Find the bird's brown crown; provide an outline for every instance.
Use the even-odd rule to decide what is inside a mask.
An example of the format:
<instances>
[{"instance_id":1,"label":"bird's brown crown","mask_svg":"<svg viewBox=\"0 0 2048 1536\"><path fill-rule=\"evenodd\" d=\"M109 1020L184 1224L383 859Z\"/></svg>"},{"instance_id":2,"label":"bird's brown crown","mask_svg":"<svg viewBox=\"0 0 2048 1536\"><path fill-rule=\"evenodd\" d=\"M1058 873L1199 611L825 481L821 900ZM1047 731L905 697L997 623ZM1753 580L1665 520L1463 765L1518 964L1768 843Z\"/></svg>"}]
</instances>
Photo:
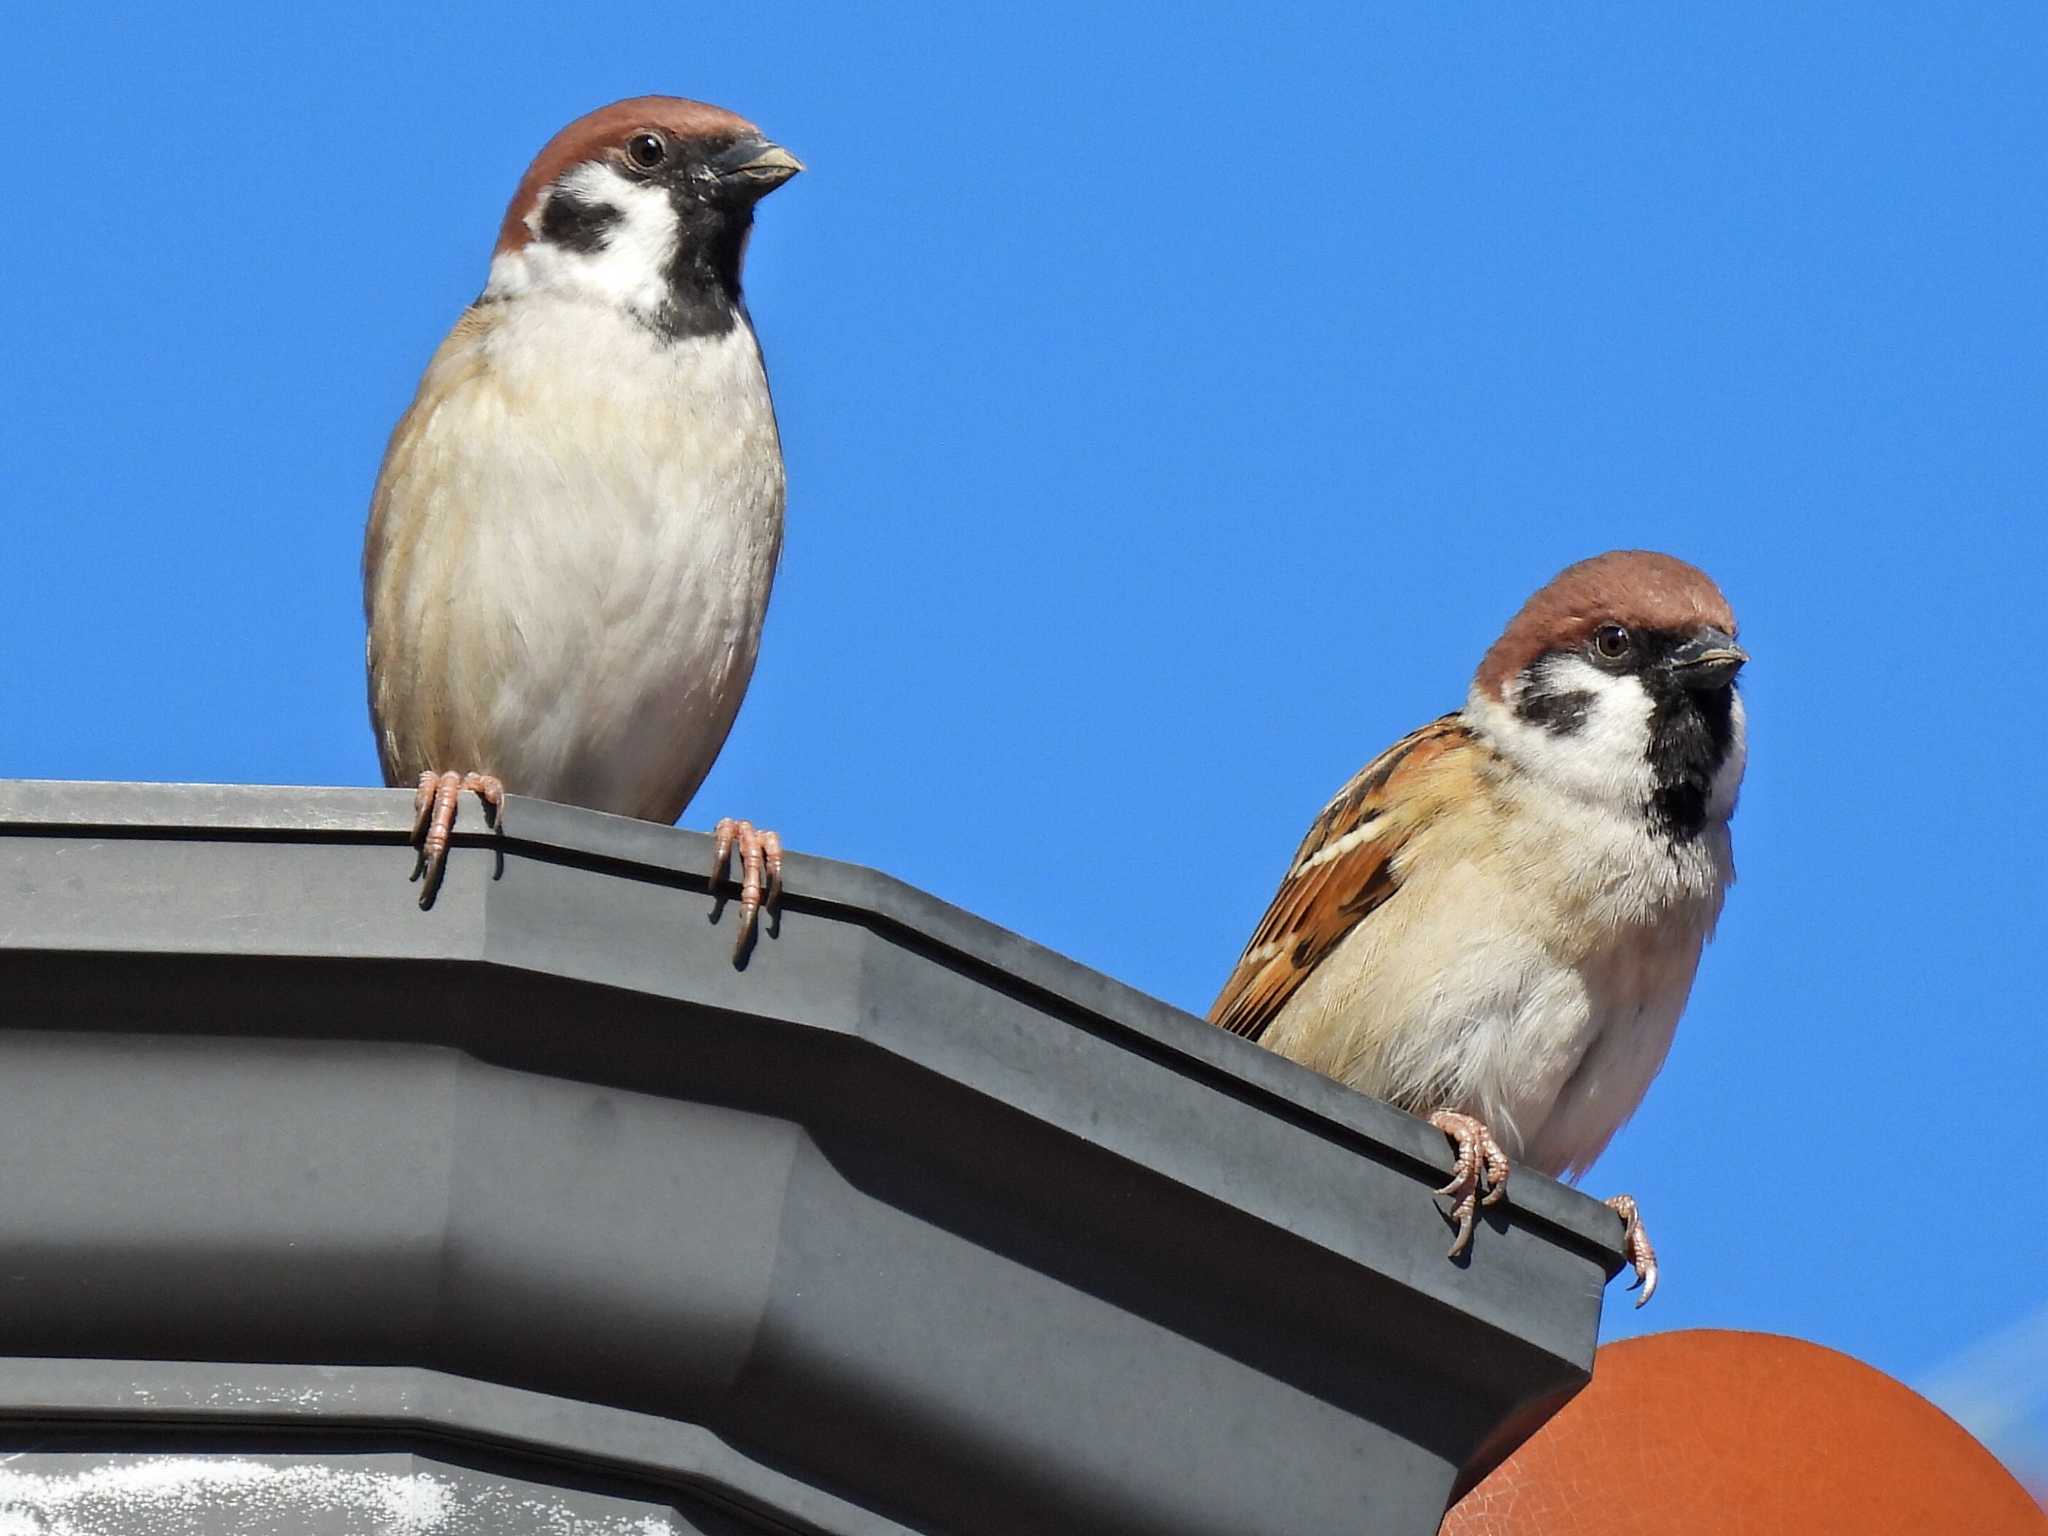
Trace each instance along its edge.
<instances>
[{"instance_id":1,"label":"bird's brown crown","mask_svg":"<svg viewBox=\"0 0 2048 1536\"><path fill-rule=\"evenodd\" d=\"M1731 607L1715 583L1701 570L1670 555L1633 550L1608 552L1571 565L1529 599L1487 653L1476 674L1477 686L1498 699L1509 681L1533 660L1551 650L1580 646L1600 626L1609 623L1656 631L1690 632L1709 626L1733 637L1737 629Z\"/></svg>"},{"instance_id":2,"label":"bird's brown crown","mask_svg":"<svg viewBox=\"0 0 2048 1536\"><path fill-rule=\"evenodd\" d=\"M724 109L691 99L662 96L643 96L618 101L576 119L554 135L540 151L520 181L503 220L495 253L519 250L533 238L526 221L545 189L567 170L613 153L623 153L624 145L635 133L652 129L678 141L723 140L759 135L754 124Z\"/></svg>"}]
</instances>

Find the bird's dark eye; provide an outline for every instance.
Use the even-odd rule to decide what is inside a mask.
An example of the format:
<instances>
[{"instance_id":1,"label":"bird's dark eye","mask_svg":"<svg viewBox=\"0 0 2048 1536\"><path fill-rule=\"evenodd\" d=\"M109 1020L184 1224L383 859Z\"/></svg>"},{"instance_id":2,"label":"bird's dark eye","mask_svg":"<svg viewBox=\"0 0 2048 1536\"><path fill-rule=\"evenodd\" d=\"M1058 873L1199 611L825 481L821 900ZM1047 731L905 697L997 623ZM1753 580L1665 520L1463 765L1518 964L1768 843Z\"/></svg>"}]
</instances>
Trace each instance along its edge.
<instances>
[{"instance_id":1,"label":"bird's dark eye","mask_svg":"<svg viewBox=\"0 0 2048 1536\"><path fill-rule=\"evenodd\" d=\"M1633 648L1633 638L1625 627L1615 624L1599 626L1594 635L1594 645L1600 657L1610 661L1618 661L1628 656Z\"/></svg>"},{"instance_id":2,"label":"bird's dark eye","mask_svg":"<svg viewBox=\"0 0 2048 1536\"><path fill-rule=\"evenodd\" d=\"M658 133L643 132L634 135L626 143L626 153L633 164L643 170L651 170L659 166L667 159L669 151L666 142Z\"/></svg>"}]
</instances>

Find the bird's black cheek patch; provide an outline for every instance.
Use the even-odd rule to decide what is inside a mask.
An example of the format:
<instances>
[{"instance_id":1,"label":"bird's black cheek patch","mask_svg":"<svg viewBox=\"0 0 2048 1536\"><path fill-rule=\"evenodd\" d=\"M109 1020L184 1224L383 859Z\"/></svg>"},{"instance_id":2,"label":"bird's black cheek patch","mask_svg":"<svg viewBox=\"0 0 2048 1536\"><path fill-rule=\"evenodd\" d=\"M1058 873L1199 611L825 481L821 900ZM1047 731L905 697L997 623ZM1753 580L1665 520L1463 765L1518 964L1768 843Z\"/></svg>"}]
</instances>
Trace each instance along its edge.
<instances>
[{"instance_id":1,"label":"bird's black cheek patch","mask_svg":"<svg viewBox=\"0 0 2048 1536\"><path fill-rule=\"evenodd\" d=\"M542 214L540 233L542 239L563 248L585 254L595 253L606 246L610 230L622 219L622 211L612 204L587 200L570 190L560 189L551 195Z\"/></svg>"},{"instance_id":2,"label":"bird's black cheek patch","mask_svg":"<svg viewBox=\"0 0 2048 1536\"><path fill-rule=\"evenodd\" d=\"M1595 701L1592 691L1561 686L1554 673L1561 664L1556 652L1539 658L1523 669L1513 711L1518 719L1560 737L1574 735L1585 726Z\"/></svg>"},{"instance_id":3,"label":"bird's black cheek patch","mask_svg":"<svg viewBox=\"0 0 2048 1536\"><path fill-rule=\"evenodd\" d=\"M1546 691L1532 684L1521 692L1515 707L1517 717L1554 735L1567 736L1577 733L1585 725L1594 702L1594 694L1585 690Z\"/></svg>"}]
</instances>

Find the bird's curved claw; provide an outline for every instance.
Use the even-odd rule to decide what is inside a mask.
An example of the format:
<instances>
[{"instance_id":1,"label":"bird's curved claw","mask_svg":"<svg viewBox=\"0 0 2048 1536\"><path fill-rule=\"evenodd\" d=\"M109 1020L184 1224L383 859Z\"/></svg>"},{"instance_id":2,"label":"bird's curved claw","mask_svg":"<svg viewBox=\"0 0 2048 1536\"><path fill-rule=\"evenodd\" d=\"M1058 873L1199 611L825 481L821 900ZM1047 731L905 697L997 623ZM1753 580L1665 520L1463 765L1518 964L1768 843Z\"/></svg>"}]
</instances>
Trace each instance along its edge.
<instances>
[{"instance_id":1,"label":"bird's curved claw","mask_svg":"<svg viewBox=\"0 0 2048 1536\"><path fill-rule=\"evenodd\" d=\"M418 903L423 911L431 907L441 883L460 796L465 789L477 795L484 805L488 822L501 830L505 792L502 782L493 775L474 772L436 772L429 770L421 773L416 790L415 821L410 839L419 852L413 878L423 883Z\"/></svg>"},{"instance_id":2,"label":"bird's curved claw","mask_svg":"<svg viewBox=\"0 0 2048 1536\"><path fill-rule=\"evenodd\" d=\"M1448 1136L1454 1145L1455 1161L1451 1180L1434 1194L1454 1200L1450 1216L1458 1226L1446 1257L1456 1258L1469 1247L1478 1206L1492 1206L1504 1198L1510 1171L1509 1162L1489 1128L1476 1117L1441 1109L1428 1116L1428 1122Z\"/></svg>"},{"instance_id":3,"label":"bird's curved claw","mask_svg":"<svg viewBox=\"0 0 2048 1536\"><path fill-rule=\"evenodd\" d=\"M1639 1309L1650 1300L1658 1287L1659 1269L1656 1254L1641 1221L1637 1203L1631 1196L1624 1194L1608 1198L1603 1203L1620 1215L1624 1223L1624 1247L1629 1262L1634 1272L1634 1279L1627 1289L1641 1289L1635 1304Z\"/></svg>"},{"instance_id":4,"label":"bird's curved claw","mask_svg":"<svg viewBox=\"0 0 2048 1536\"><path fill-rule=\"evenodd\" d=\"M710 882L714 898L722 899L719 887L728 881L732 854L737 849L741 861L740 910L733 951L734 964L742 962L751 948L758 926L758 916L764 905L772 914L781 895L783 848L778 834L771 830L757 830L750 821L722 818L716 824Z\"/></svg>"}]
</instances>

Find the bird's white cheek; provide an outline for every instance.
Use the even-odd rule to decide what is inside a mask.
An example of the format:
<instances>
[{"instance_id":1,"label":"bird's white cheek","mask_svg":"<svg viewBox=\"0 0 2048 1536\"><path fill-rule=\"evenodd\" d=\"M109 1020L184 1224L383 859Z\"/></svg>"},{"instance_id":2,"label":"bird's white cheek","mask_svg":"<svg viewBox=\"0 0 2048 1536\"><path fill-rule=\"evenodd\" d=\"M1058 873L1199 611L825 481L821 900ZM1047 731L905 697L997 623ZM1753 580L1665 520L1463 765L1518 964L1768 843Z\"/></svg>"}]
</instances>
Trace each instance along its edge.
<instances>
[{"instance_id":1,"label":"bird's white cheek","mask_svg":"<svg viewBox=\"0 0 2048 1536\"><path fill-rule=\"evenodd\" d=\"M1646 803L1653 787L1647 752L1653 703L1637 678L1607 674L1577 656L1552 659L1541 682L1552 696L1573 696L1579 707L1571 729L1560 729L1518 714L1515 707L1527 685L1521 678L1510 685L1506 702L1495 700L1475 687L1468 699L1468 711L1504 755L1533 776L1583 799L1635 810Z\"/></svg>"},{"instance_id":2,"label":"bird's white cheek","mask_svg":"<svg viewBox=\"0 0 2048 1536\"><path fill-rule=\"evenodd\" d=\"M680 239L677 217L664 192L651 185L634 183L610 166L589 163L564 177L560 189L586 202L615 209L619 216L606 230L600 248L581 252L536 238L520 249L494 257L485 297L497 300L537 290L586 297L642 314L655 313L668 297L667 271ZM536 229L547 204L544 198L527 222Z\"/></svg>"}]
</instances>

